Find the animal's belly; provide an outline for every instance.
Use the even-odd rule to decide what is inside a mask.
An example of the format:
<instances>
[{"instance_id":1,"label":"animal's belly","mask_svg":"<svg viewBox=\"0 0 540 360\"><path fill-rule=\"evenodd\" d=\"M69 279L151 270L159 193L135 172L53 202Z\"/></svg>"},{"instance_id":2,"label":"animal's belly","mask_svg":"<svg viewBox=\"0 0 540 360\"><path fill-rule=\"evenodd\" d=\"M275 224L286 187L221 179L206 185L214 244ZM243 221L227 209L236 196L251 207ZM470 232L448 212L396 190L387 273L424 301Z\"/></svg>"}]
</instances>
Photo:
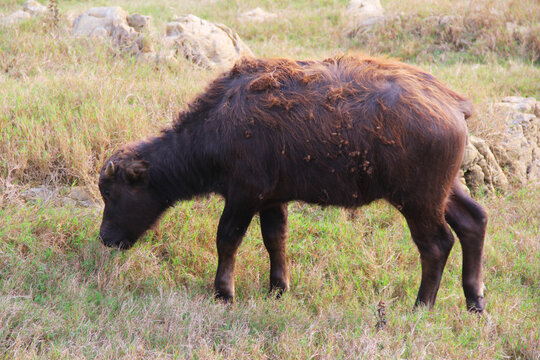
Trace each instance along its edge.
<instances>
[{"instance_id":1,"label":"animal's belly","mask_svg":"<svg viewBox=\"0 0 540 360\"><path fill-rule=\"evenodd\" d=\"M285 194L284 195L292 200L297 200L324 206L333 206L354 207L366 204L380 197L381 192L372 176L360 168L350 167L337 167L333 168L326 166L319 167L315 166L309 168L301 167L293 174L289 174L285 180L280 182L281 189L277 191Z\"/></svg>"}]
</instances>

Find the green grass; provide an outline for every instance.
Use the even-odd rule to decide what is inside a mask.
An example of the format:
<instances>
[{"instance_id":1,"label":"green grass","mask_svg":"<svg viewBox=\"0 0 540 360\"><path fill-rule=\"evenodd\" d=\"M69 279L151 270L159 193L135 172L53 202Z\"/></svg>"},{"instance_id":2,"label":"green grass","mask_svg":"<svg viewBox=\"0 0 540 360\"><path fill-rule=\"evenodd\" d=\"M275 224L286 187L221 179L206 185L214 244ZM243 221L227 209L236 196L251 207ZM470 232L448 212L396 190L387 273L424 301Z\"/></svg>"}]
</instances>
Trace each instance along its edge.
<instances>
[{"instance_id":1,"label":"green grass","mask_svg":"<svg viewBox=\"0 0 540 360\"><path fill-rule=\"evenodd\" d=\"M461 249L458 241L450 255L434 311L411 310L420 281L419 257L402 216L382 201L354 212L331 208L325 209L294 203L289 206L291 290L280 301L267 296L269 263L255 218L239 251L236 270L236 303L228 307L211 299L216 265L215 232L224 201L212 196L178 204L128 252L104 248L97 239L101 211L21 202L21 191L36 184L84 185L97 195L97 170L120 145L158 133L217 74L194 66L181 59L175 63L144 63L117 51L112 45L70 38L65 16L57 30L35 18L12 28L0 28L0 359L232 358L239 359L269 358L278 359L424 358L429 359L499 358L534 359L540 358L540 206L540 189L532 184L492 197L478 197L490 214L484 261L488 308L482 317L467 313L461 285ZM508 94L540 98L540 67L522 39L510 38L503 33L507 21L534 28L540 9L536 1L491 1L469 2L441 0L382 1L392 22L362 38L345 36L348 20L344 9L349 1L223 1L119 0L113 4L154 17L154 31L147 36L157 39L172 16L189 13L230 26L239 33L256 55L320 59L349 50L392 55L425 68L451 87L473 99L478 114L468 122L471 133L495 140L503 125L503 117L490 106ZM450 14L471 20L471 14L493 20L479 28L462 21L466 29L441 42L441 34L429 18ZM274 22L259 24L242 23L236 15L258 6L280 14ZM102 1L59 1L60 15L67 15L112 2ZM377 305L385 302L387 326L378 331ZM8 0L1 11L5 14L20 8L24 0ZM400 23L395 16L402 13L405 20ZM408 31L420 25L419 33Z\"/></svg>"},{"instance_id":2,"label":"green grass","mask_svg":"<svg viewBox=\"0 0 540 360\"><path fill-rule=\"evenodd\" d=\"M268 356L278 358L308 358L317 354L321 358L379 357L384 358L494 358L506 356L531 359L538 356L539 286L538 234L540 213L533 203L540 193L527 191L522 194L484 200L488 208L507 207L507 218L492 216L488 229L485 262L488 303L487 314L481 317L465 312L460 280L461 248L457 243L445 271L437 305L433 311L412 310L420 273L418 256L401 216L384 203L377 203L353 214L339 209L320 209L298 204L290 205L290 239L288 247L292 277L291 292L279 300L267 297L268 260L260 238L257 218L252 224L237 257L237 302L230 307L211 299L216 259L214 244L215 230L223 203L219 198L208 198L182 203L166 214L157 228L149 232L131 251L123 252L104 248L97 239L99 213L69 208L52 208L41 205L10 207L1 210L0 281L0 350L10 357L84 357L89 358L146 357L201 358L211 357L242 358ZM380 300L386 302L387 327L376 330L376 307Z\"/></svg>"}]
</instances>

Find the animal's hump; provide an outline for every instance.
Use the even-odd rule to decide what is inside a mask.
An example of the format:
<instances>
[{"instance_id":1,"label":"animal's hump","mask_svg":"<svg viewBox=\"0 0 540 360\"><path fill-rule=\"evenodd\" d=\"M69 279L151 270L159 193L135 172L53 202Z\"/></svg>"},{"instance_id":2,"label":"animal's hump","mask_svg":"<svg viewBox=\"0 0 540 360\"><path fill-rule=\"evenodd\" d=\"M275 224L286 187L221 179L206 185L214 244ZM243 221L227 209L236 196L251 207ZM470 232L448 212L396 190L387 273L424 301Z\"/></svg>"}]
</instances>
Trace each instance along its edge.
<instances>
[{"instance_id":1,"label":"animal's hump","mask_svg":"<svg viewBox=\"0 0 540 360\"><path fill-rule=\"evenodd\" d=\"M444 104L462 112L466 119L473 114L472 104L468 99L447 87L429 73L419 68L393 59L360 55L352 55L346 54L318 61L312 60L294 60L286 58L263 58L243 57L229 70L223 73L210 83L204 92L198 95L178 117L173 127L178 130L184 126L204 120L212 110L227 102L233 93L256 94L266 93L270 104L290 103L290 101L275 102L275 97L290 96L296 94L305 96L309 94L316 95L329 86L328 99L340 97L333 96L336 91L354 97L364 94L382 93L387 97L403 96L404 101L399 103L407 103L406 96L415 103L420 99L424 101L424 105L432 110L442 110L439 105ZM290 106L285 106L286 111L290 110ZM309 87L314 92L306 91ZM402 88L403 92L395 92Z\"/></svg>"}]
</instances>

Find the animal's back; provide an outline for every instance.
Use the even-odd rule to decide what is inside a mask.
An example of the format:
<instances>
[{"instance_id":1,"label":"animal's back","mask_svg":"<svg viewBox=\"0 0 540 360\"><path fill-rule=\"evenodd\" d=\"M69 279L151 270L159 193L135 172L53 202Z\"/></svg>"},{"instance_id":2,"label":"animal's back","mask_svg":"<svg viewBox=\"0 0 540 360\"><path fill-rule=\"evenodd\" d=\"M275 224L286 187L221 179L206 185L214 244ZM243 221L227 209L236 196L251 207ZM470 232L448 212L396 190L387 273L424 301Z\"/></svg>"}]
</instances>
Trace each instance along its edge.
<instances>
[{"instance_id":1,"label":"animal's back","mask_svg":"<svg viewBox=\"0 0 540 360\"><path fill-rule=\"evenodd\" d=\"M470 103L464 98L443 85L431 75L411 66L389 60L347 56L323 61L296 61L284 59L259 60L245 59L213 83L210 87L194 104L191 115L198 111L204 115L184 120L186 127L191 120L202 136L210 136L211 150L230 170L231 174L239 174L247 189L252 188L263 196L284 200L296 199L323 204L355 206L383 197L401 197L401 189L411 189L411 182L415 181L427 187L432 182L451 182L461 158L466 136L465 116L469 116L471 111Z\"/></svg>"}]
</instances>

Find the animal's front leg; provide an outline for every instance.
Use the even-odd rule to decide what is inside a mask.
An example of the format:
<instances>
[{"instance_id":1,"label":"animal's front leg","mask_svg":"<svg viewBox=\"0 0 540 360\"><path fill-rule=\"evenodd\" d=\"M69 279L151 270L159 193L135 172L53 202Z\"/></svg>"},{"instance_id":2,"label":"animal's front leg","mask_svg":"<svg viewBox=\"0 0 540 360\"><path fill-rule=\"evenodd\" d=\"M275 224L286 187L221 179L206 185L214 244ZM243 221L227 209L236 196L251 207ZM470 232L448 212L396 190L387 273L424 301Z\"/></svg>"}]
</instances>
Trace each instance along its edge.
<instances>
[{"instance_id":1,"label":"animal's front leg","mask_svg":"<svg viewBox=\"0 0 540 360\"><path fill-rule=\"evenodd\" d=\"M254 212L234 204L227 203L221 216L218 228L217 235L218 266L215 279L215 297L228 302L234 300L234 269L236 252L250 223L253 216Z\"/></svg>"}]
</instances>

